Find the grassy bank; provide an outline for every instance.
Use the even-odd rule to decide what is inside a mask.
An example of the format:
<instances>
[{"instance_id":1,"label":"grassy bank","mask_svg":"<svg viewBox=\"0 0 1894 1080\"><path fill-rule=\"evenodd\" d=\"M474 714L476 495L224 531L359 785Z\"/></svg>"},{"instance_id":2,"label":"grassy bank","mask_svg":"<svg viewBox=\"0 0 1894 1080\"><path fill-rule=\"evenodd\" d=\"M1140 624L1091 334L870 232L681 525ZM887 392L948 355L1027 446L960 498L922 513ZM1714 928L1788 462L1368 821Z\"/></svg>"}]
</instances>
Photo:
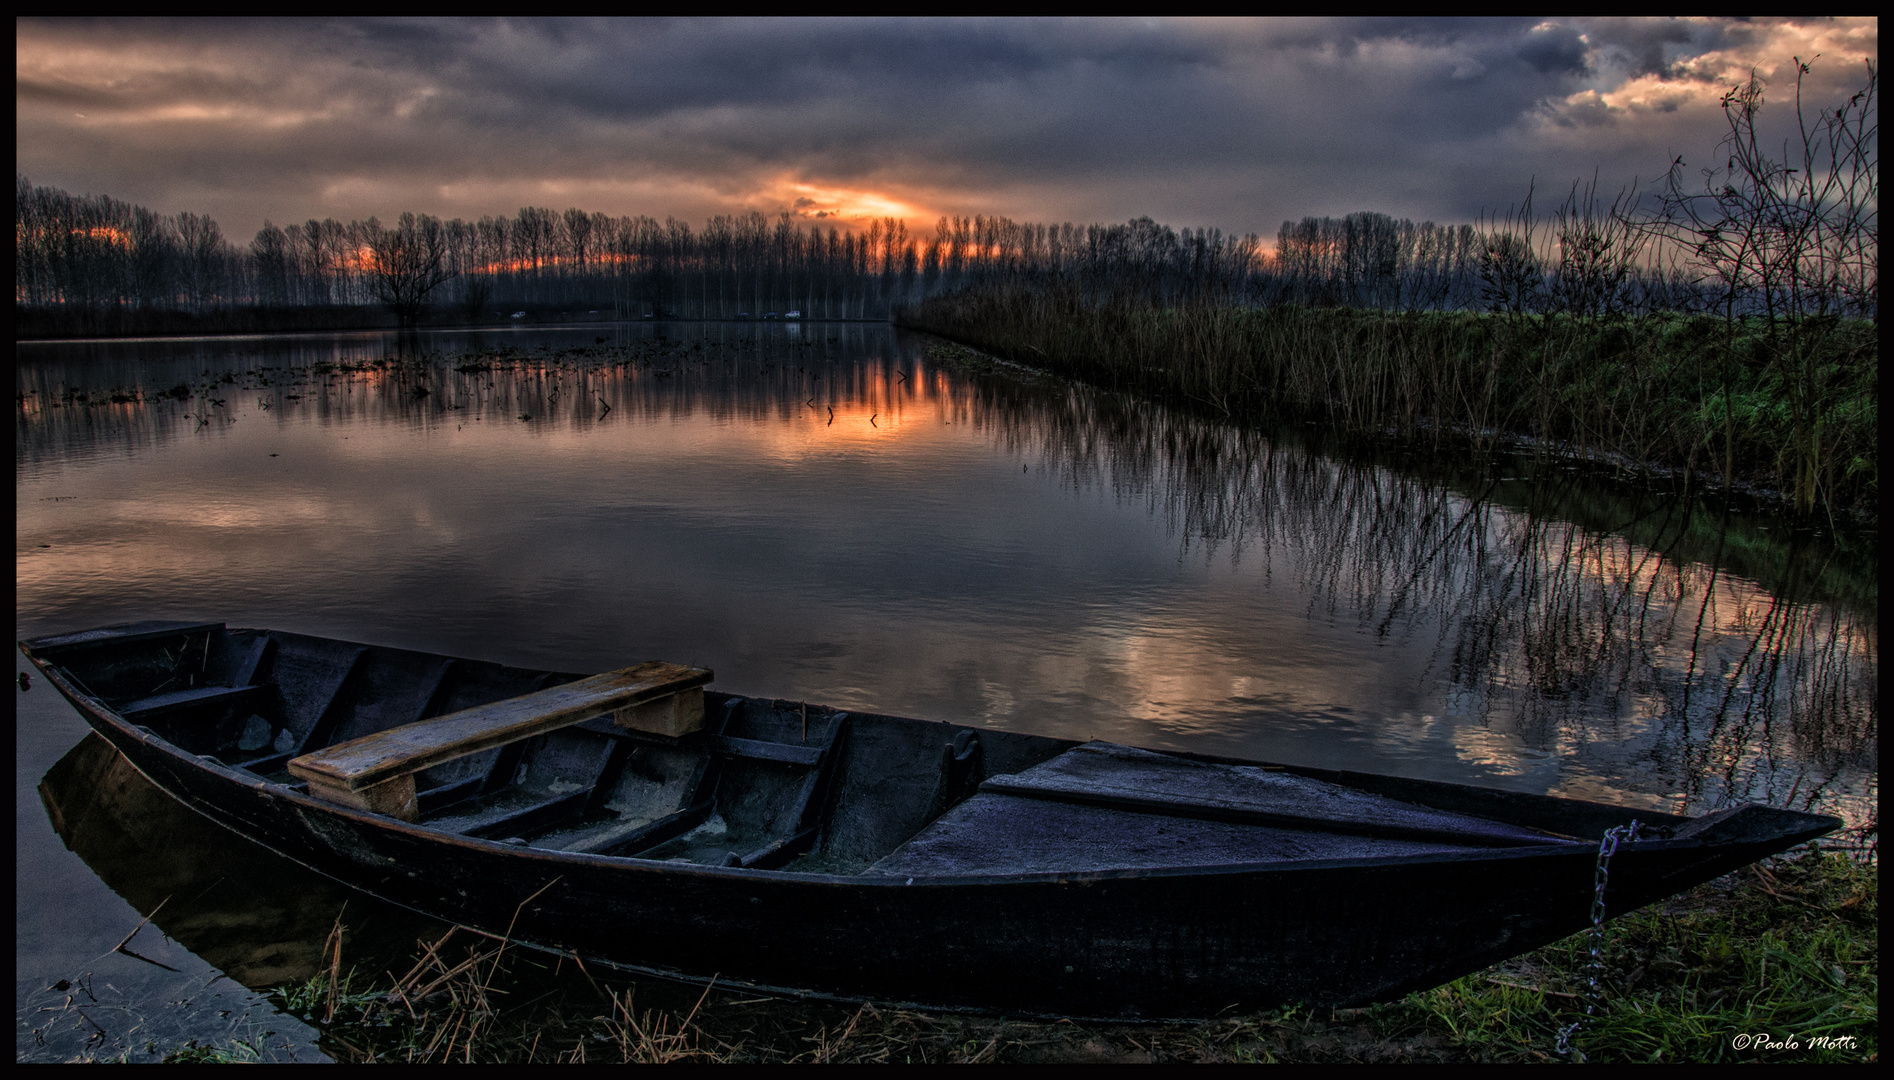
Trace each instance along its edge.
<instances>
[{"instance_id":1,"label":"grassy bank","mask_svg":"<svg viewBox=\"0 0 1894 1080\"><path fill-rule=\"evenodd\" d=\"M350 973L340 948L328 973L276 993L280 1004L323 1028L323 1049L346 1061L573 1062L885 1062L1285 1061L1524 1062L1556 1060L1557 1032L1582 1014L1589 952L1583 935L1399 1001L1350 1011L1293 1007L1188 1025L1036 1023L774 1000L645 984L629 988L592 972L460 930L441 941L425 943L414 966L400 977ZM1590 1061L1873 1061L1878 1055L1878 889L1874 866L1812 849L1739 872L1608 924L1602 1006L1574 1043Z\"/></svg>"},{"instance_id":2,"label":"grassy bank","mask_svg":"<svg viewBox=\"0 0 1894 1080\"><path fill-rule=\"evenodd\" d=\"M1475 506L1492 502L1536 520L1563 520L1600 535L1614 535L1661 555L1668 563L1713 566L1752 581L1791 603L1831 603L1864 615L1878 612L1878 537L1871 529L1826 530L1826 521L1802 522L1783 529L1779 514L1748 499L1698 500L1680 476L1656 477L1605 463L1588 466L1559 457L1477 450L1465 443L1437 446L1400 440L1351 437L1306 424L1258 424L1253 430L1272 444L1298 446L1333 461L1386 470L1427 483L1444 483ZM1199 441L1240 430L1220 417L1157 405L1132 394L1068 395L1064 377L1010 362L930 334L918 342L927 360L972 378L990 415L1007 417L1006 424L1037 428L1056 459L1068 462L1079 450L1099 451L1116 465L1113 482L1141 488L1159 482L1153 461L1188 460L1188 483L1199 491L1234 491L1252 483L1253 457L1205 448ZM1246 529L1240 500L1219 500L1214 513L1198 517L1196 531L1230 536Z\"/></svg>"},{"instance_id":3,"label":"grassy bank","mask_svg":"<svg viewBox=\"0 0 1894 1080\"><path fill-rule=\"evenodd\" d=\"M1772 491L1804 514L1876 516L1877 448L1878 338L1875 326L1862 321L1789 324L1669 314L1604 319L1556 315L1378 311L1290 306L1256 310L1214 305L1161 308L1135 302L1089 303L1074 291L993 286L927 300L898 314L897 321L1011 359L1103 385L1180 400L1226 415L1269 415L1316 421L1355 433L1492 446L1522 438L1582 456L1680 472L1707 486Z\"/></svg>"}]
</instances>

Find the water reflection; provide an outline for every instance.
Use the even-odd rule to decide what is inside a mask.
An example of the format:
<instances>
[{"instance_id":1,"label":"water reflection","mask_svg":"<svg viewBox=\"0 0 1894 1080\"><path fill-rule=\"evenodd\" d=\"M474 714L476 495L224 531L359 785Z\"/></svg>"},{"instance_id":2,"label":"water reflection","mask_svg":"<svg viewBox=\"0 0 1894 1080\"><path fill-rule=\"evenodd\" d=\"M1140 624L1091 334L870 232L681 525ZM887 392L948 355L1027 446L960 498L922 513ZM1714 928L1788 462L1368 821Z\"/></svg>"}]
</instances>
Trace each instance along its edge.
<instances>
[{"instance_id":1,"label":"water reflection","mask_svg":"<svg viewBox=\"0 0 1894 1080\"><path fill-rule=\"evenodd\" d=\"M308 979L326 966L322 948L338 919L347 924L347 956L371 972L404 963L417 940L438 938L447 926L362 895L261 848L195 814L151 783L101 738L91 734L50 769L39 785L41 799L60 839L135 909L153 913L152 926L248 988L264 989Z\"/></svg>"},{"instance_id":2,"label":"water reflection","mask_svg":"<svg viewBox=\"0 0 1894 1080\"><path fill-rule=\"evenodd\" d=\"M359 1058L347 1031L316 1029L276 1010L281 998L262 996L328 971L340 944L341 968L356 988L391 985L431 945L455 961L470 944L491 951L491 944L465 932L444 947L447 925L354 891L267 851L185 808L143 776L98 735L89 735L50 768L38 786L40 800L61 841L133 908L152 915L117 953L127 959L108 972L89 956L91 971L24 997L33 1029L18 1055L21 1061L156 1060L190 1040L247 1056L238 1039L264 1062ZM595 1008L606 991L575 967L536 957L510 966L499 991L544 1004L557 994ZM696 992L614 974L610 989L632 988L639 1001L689 1009ZM172 966L196 964L185 953L217 969L214 977Z\"/></svg>"},{"instance_id":3,"label":"water reflection","mask_svg":"<svg viewBox=\"0 0 1894 1080\"><path fill-rule=\"evenodd\" d=\"M1444 709L1472 722L1455 729L1463 760L1512 774L1531 770L1533 761L1563 761L1554 791L1623 803L1660 795L1690 812L1745 800L1827 809L1872 822L1877 748L1875 567L1803 534L1772 543L1761 525L1714 514L1675 492L1600 482L1566 462L1518 458L1394 463L1364 452L1320 454L1295 437L1213 423L1112 395L993 379L983 382L980 417L1008 448L1037 450L1060 467L1074 487L1101 486L1162 516L1184 550L1291 582L1310 615L1351 621L1365 641L1428 643L1430 675L1445 685Z\"/></svg>"},{"instance_id":4,"label":"water reflection","mask_svg":"<svg viewBox=\"0 0 1894 1080\"><path fill-rule=\"evenodd\" d=\"M128 907L59 886L59 869L34 856L32 843L21 846L18 1061L155 1061L193 1041L261 1061L321 1061L318 1031L279 1011L258 991L315 974L322 945L338 918L346 918L350 963L398 956L402 936L436 925L349 891L243 840L191 812L140 775L101 738L89 734L47 771L37 786L38 799L60 842L99 876L93 887L121 896Z\"/></svg>"},{"instance_id":5,"label":"water reflection","mask_svg":"<svg viewBox=\"0 0 1894 1080\"><path fill-rule=\"evenodd\" d=\"M638 395L646 417L657 407L709 408L724 416L783 417L808 398L825 405L857 402L856 372L826 367L863 352L865 335L886 338L886 328L844 324L781 328L709 323L680 334L664 326L614 324L552 331L471 331L397 335L386 333L25 343L18 346L16 464L24 466L153 447L180 433L216 434L248 414L329 423L359 421L425 424L471 409L476 417L556 419L582 430L599 420L605 400L586 391L621 385L623 373L637 368L649 374ZM735 356L749 362L732 372L719 367ZM486 374L495 365L509 376L498 382ZM607 370L613 378L593 384Z\"/></svg>"},{"instance_id":6,"label":"water reflection","mask_svg":"<svg viewBox=\"0 0 1894 1080\"><path fill-rule=\"evenodd\" d=\"M1056 734L1358 768L1694 810L1744 798L1870 816L1876 743L1874 577L1824 545L1709 518L1671 495L1606 486L1554 462L1417 463L1318 450L1296 433L1250 431L1043 380L945 369L881 327L703 324L424 336L403 341L380 335L23 347L16 442L19 616L23 634L161 614L222 619L545 666L606 668L652 654L714 666L725 688Z\"/></svg>"}]
</instances>

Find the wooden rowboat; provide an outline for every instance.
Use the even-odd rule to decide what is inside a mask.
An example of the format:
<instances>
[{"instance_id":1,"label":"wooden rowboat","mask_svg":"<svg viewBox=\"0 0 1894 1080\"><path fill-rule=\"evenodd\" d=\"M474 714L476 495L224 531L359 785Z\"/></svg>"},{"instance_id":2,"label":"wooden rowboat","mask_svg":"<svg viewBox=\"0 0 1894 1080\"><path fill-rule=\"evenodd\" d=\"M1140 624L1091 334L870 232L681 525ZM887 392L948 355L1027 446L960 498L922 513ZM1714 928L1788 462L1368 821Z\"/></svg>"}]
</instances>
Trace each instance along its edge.
<instances>
[{"instance_id":1,"label":"wooden rowboat","mask_svg":"<svg viewBox=\"0 0 1894 1080\"><path fill-rule=\"evenodd\" d=\"M1451 784L1071 741L714 692L709 671L654 662L602 675L544 671L216 623L143 622L21 642L38 668L135 767L187 806L280 854L361 890L432 916L632 971L772 992L1023 1015L1180 1020L1291 1001L1351 1007L1435 985L1587 928L1601 836L1636 819L1642 832L1613 856L1607 907L1616 916L1840 827L1833 818L1748 804L1695 818Z\"/></svg>"}]
</instances>

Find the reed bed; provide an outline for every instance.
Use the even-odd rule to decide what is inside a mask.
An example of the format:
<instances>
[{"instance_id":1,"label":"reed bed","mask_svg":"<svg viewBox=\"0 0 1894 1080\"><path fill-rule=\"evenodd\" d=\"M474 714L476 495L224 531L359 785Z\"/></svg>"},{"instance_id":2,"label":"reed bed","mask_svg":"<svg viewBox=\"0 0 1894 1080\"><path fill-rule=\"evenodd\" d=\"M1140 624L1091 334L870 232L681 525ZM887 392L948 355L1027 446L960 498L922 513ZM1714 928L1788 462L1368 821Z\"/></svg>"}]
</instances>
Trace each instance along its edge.
<instances>
[{"instance_id":1,"label":"reed bed","mask_svg":"<svg viewBox=\"0 0 1894 1080\"><path fill-rule=\"evenodd\" d=\"M1407 312L1286 305L1255 309L1215 303L1163 306L1131 298L1089 299L1077 290L997 284L924 301L900 312L898 322L1011 360L1117 389L1195 404L1218 415L1309 420L1352 434L1489 448L1520 444L1625 466L1679 472L1707 487L1772 493L1803 514L1874 519L1877 489L1878 334L1872 321L1830 318L1789 327L1765 318L1734 320L1671 313L1594 317L1536 313Z\"/></svg>"}]
</instances>

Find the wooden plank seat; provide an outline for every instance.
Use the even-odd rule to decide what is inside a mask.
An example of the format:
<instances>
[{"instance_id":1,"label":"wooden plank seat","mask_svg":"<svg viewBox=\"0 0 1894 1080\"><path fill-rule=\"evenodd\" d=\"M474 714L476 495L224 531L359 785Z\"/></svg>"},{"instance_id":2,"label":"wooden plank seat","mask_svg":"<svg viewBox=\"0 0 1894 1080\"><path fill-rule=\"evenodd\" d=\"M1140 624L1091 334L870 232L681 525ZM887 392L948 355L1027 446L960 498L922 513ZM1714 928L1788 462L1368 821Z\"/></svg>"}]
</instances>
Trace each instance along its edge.
<instances>
[{"instance_id":1,"label":"wooden plank seat","mask_svg":"<svg viewBox=\"0 0 1894 1080\"><path fill-rule=\"evenodd\" d=\"M305 754L288 762L289 773L308 782L310 795L335 803L416 822L420 816L414 777L417 772L458 758L531 738L607 714L621 727L672 737L685 734L703 725L703 688L714 676L710 670L654 661L446 715L417 721Z\"/></svg>"}]
</instances>

